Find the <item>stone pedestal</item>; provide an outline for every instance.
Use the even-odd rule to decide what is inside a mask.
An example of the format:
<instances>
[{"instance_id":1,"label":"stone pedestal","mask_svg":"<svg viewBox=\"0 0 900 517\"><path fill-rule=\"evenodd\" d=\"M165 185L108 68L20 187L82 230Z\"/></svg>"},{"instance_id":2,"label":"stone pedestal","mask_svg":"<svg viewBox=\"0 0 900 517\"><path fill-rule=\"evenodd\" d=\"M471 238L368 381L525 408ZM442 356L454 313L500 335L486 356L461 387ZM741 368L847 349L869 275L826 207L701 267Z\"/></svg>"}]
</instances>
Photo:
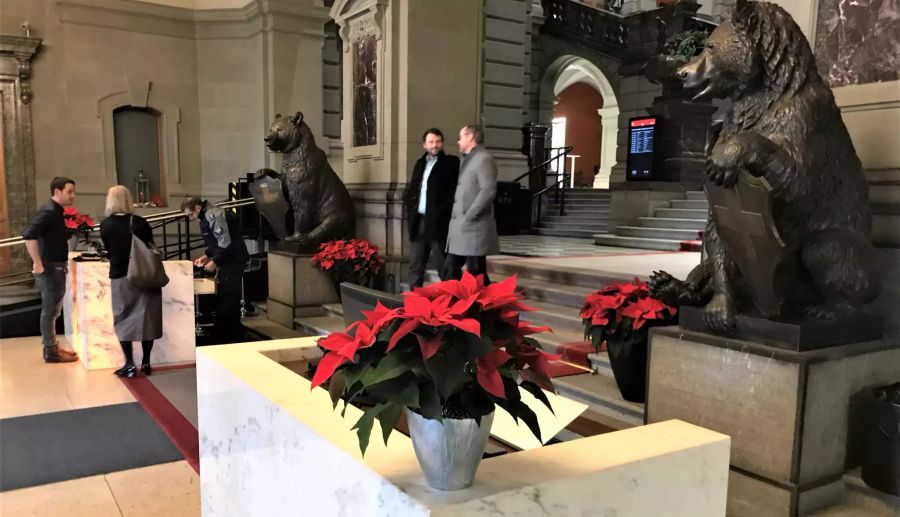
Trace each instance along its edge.
<instances>
[{"instance_id":1,"label":"stone pedestal","mask_svg":"<svg viewBox=\"0 0 900 517\"><path fill-rule=\"evenodd\" d=\"M667 181L680 183L685 190L702 190L705 179L706 163L706 148L711 118L717 109L714 105L706 103L693 103L686 99L661 96L655 99L647 111L661 120L654 144L655 152L658 158L658 165L663 173L662 178Z\"/></svg>"},{"instance_id":2,"label":"stone pedestal","mask_svg":"<svg viewBox=\"0 0 900 517\"><path fill-rule=\"evenodd\" d=\"M322 304L338 303L338 296L330 276L311 263L312 254L301 254L285 251L272 251L268 255L269 279L269 297L267 301L267 310L268 318L285 327L294 328L294 318L324 314Z\"/></svg>"},{"instance_id":3,"label":"stone pedestal","mask_svg":"<svg viewBox=\"0 0 900 517\"><path fill-rule=\"evenodd\" d=\"M731 474L729 479L728 516L794 516L833 504L844 494L841 478L847 467L849 400L855 393L900 380L900 349L894 341L885 340L841 345L817 350L796 351L671 327L652 329L650 341L646 422L653 423L676 418L732 436Z\"/></svg>"}]
</instances>

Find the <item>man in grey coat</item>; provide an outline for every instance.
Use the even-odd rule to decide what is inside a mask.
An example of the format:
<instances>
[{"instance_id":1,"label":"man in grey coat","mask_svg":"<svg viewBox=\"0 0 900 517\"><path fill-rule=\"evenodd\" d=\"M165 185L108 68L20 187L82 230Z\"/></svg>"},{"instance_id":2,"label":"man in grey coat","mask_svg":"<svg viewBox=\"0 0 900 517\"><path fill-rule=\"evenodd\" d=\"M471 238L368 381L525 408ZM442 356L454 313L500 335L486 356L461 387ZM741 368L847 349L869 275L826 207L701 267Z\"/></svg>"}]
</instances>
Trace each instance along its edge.
<instances>
[{"instance_id":1,"label":"man in grey coat","mask_svg":"<svg viewBox=\"0 0 900 517\"><path fill-rule=\"evenodd\" d=\"M497 169L493 157L483 146L483 129L477 125L467 125L460 130L458 145L463 156L460 167L459 177L451 213L447 243L447 255L444 266L444 279L461 278L463 264L472 275L484 275L485 284L489 283L486 264L486 255L499 253L499 246L494 215L494 203L497 187Z\"/></svg>"}]
</instances>

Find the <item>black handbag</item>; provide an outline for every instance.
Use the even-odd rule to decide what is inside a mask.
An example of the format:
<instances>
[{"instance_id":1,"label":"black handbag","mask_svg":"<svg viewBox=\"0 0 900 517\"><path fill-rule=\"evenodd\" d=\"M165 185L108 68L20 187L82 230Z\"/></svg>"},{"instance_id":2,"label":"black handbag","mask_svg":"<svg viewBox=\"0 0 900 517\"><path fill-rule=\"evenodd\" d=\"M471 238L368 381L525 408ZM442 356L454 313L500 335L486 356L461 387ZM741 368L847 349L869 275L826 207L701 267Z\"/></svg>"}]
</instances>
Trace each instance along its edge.
<instances>
[{"instance_id":1,"label":"black handbag","mask_svg":"<svg viewBox=\"0 0 900 517\"><path fill-rule=\"evenodd\" d=\"M168 284L169 279L165 271L161 252L153 246L146 243L134 234L133 227L133 215L131 215L129 224L132 236L131 248L127 276L128 281L137 287L148 288L161 288Z\"/></svg>"}]
</instances>

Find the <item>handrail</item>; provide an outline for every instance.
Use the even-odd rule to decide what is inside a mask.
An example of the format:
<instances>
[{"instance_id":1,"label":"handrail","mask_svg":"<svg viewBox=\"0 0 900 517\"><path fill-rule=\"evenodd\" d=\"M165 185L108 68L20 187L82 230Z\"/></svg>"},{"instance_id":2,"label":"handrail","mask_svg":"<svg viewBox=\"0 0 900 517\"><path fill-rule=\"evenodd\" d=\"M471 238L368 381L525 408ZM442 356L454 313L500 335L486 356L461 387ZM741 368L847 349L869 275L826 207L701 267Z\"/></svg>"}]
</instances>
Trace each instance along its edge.
<instances>
[{"instance_id":1,"label":"handrail","mask_svg":"<svg viewBox=\"0 0 900 517\"><path fill-rule=\"evenodd\" d=\"M553 184L546 187L532 196L533 199L537 198L543 195L550 190L562 184L564 185L570 178L570 174L563 172L563 178Z\"/></svg>"},{"instance_id":2,"label":"handrail","mask_svg":"<svg viewBox=\"0 0 900 517\"><path fill-rule=\"evenodd\" d=\"M511 181L517 182L524 178L528 177L533 171L540 169L545 167L562 156L566 155L572 151L573 146L566 146L557 148L552 148L546 149L550 151L557 150L561 150L558 154L554 156L549 158L540 164L534 166L529 169L523 174L516 178Z\"/></svg>"},{"instance_id":3,"label":"handrail","mask_svg":"<svg viewBox=\"0 0 900 517\"><path fill-rule=\"evenodd\" d=\"M143 218L149 223L154 222L160 222L165 223L185 216L182 211L169 211L150 215ZM251 205L255 202L252 198L247 198L238 200L224 201L213 204L225 209L234 208ZM3 239L0 239L0 248L23 244L24 240L21 236L17 236ZM92 231L98 230L101 225L97 224L92 227Z\"/></svg>"}]
</instances>

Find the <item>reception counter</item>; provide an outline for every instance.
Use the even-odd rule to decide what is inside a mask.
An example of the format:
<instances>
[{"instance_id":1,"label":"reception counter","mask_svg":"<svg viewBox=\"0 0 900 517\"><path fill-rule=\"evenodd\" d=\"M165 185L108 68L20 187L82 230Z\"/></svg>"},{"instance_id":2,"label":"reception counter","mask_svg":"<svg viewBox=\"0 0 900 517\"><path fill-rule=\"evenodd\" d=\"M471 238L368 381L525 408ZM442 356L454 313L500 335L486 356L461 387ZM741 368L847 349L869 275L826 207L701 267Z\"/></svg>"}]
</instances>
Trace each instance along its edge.
<instances>
[{"instance_id":1,"label":"reception counter","mask_svg":"<svg viewBox=\"0 0 900 517\"><path fill-rule=\"evenodd\" d=\"M109 263L96 261L76 262L70 257L64 309L67 340L78 354L85 369L99 369L118 368L125 362L119 342L115 335L110 294ZM163 312L163 337L155 342L151 361L153 365L189 363L195 360L194 286L192 262L184 260L163 262L170 281L162 290ZM133 348L135 361L139 364L143 354L140 346L137 342Z\"/></svg>"},{"instance_id":2,"label":"reception counter","mask_svg":"<svg viewBox=\"0 0 900 517\"><path fill-rule=\"evenodd\" d=\"M730 437L676 420L501 455L483 460L472 487L448 493L428 488L408 437L395 431L385 445L377 421L365 457L360 454L356 433L351 428L362 412L351 405L343 418L340 407L334 410L328 392L322 388L310 389L309 381L294 371L319 354L314 338L294 339L205 347L197 351L197 371L202 513L203 517L309 515L320 517L347 515L405 517L409 516L544 515L594 515L692 517L721 517L725 515Z\"/></svg>"}]
</instances>

